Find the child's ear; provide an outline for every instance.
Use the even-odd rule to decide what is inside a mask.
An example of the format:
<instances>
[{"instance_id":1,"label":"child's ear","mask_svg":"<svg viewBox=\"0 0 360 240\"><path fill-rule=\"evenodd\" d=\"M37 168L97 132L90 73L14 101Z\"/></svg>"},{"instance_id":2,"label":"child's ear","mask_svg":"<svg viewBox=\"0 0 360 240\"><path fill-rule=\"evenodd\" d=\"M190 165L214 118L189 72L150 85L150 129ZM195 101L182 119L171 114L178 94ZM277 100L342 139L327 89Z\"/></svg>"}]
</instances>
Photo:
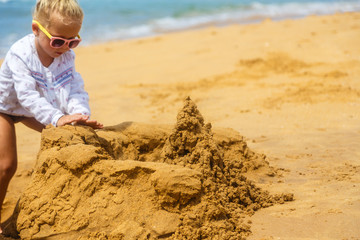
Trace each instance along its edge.
<instances>
[{"instance_id":1,"label":"child's ear","mask_svg":"<svg viewBox=\"0 0 360 240\"><path fill-rule=\"evenodd\" d=\"M32 30L35 36L38 36L39 34L39 28L37 24L33 22L32 25Z\"/></svg>"}]
</instances>

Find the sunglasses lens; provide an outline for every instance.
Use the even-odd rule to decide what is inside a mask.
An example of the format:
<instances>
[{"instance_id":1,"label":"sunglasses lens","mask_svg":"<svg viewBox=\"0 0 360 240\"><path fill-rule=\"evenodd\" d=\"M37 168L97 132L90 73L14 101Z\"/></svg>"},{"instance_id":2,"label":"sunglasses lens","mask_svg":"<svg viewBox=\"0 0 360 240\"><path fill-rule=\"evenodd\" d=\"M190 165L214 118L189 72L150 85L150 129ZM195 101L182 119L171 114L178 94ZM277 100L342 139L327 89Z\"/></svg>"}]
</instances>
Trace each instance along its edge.
<instances>
[{"instance_id":1,"label":"sunglasses lens","mask_svg":"<svg viewBox=\"0 0 360 240\"><path fill-rule=\"evenodd\" d=\"M80 42L78 39L76 39L69 42L69 48L73 48L77 47Z\"/></svg>"},{"instance_id":2,"label":"sunglasses lens","mask_svg":"<svg viewBox=\"0 0 360 240\"><path fill-rule=\"evenodd\" d=\"M55 48L58 48L64 45L65 41L60 39L55 39L51 42L51 46Z\"/></svg>"}]
</instances>

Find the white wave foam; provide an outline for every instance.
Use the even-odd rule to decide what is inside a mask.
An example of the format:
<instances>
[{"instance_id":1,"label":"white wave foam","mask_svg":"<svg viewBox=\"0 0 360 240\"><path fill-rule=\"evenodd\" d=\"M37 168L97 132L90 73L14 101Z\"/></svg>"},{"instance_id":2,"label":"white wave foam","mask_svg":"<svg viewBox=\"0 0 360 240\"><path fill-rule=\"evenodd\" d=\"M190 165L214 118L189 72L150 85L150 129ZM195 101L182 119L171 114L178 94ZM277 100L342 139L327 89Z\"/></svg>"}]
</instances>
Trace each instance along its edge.
<instances>
[{"instance_id":1,"label":"white wave foam","mask_svg":"<svg viewBox=\"0 0 360 240\"><path fill-rule=\"evenodd\" d=\"M304 17L308 15L319 15L332 14L338 12L345 12L360 11L360 2L356 1L343 2L335 2L331 3L319 2L299 3L271 4L253 3L248 9L240 8L236 10L224 12L220 12L215 14L183 18L166 17L150 21L148 24L141 25L120 29L113 31L113 37L120 38L132 38L155 35L161 33L199 27L207 25L223 25L231 23L247 23L258 22L268 18L275 20L290 18L295 18Z\"/></svg>"},{"instance_id":2,"label":"white wave foam","mask_svg":"<svg viewBox=\"0 0 360 240\"><path fill-rule=\"evenodd\" d=\"M125 27L120 27L115 23L111 24L95 23L90 26L82 35L84 39L83 44L87 45L92 43L101 42L118 39L125 39L152 36L171 31L175 31L193 28L197 28L209 25L225 25L235 23L250 23L259 22L267 18L275 20L304 17L308 15L317 15L332 14L338 12L345 12L360 11L360 0L339 0L335 2L297 2L278 4L266 4L255 2L250 5L229 9L229 7L221 8L217 12L210 14L205 14L194 16L195 12L190 15L186 14L181 15L186 17L176 17L170 16L149 20L148 22L133 26ZM6 39L6 42L0 40L0 59L4 54L4 49L9 47L9 42L12 42L14 36L5 36L2 40ZM12 0L0 0L0 3L10 2ZM20 0L26 2L31 0Z\"/></svg>"}]
</instances>

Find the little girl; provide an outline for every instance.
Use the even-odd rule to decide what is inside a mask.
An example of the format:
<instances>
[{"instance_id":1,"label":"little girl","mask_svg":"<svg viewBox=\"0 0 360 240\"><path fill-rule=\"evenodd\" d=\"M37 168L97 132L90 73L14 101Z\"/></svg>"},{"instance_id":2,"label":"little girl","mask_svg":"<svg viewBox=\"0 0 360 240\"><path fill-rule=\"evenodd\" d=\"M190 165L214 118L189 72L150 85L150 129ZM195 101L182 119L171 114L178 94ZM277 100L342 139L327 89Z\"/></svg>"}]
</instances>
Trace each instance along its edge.
<instances>
[{"instance_id":1,"label":"little girl","mask_svg":"<svg viewBox=\"0 0 360 240\"><path fill-rule=\"evenodd\" d=\"M95 129L103 128L103 125L94 120L90 120L89 98L84 89L84 84L80 74L75 71L74 62L75 55L71 49L76 47L81 41L79 34L83 18L83 12L76 0L37 0L33 16L32 29L33 33L26 36L15 43L10 49L5 58L0 70L0 211L5 197L8 185L16 170L17 165L16 137L14 123L21 122L31 128L40 132L47 125L62 126L68 124L78 124L87 125ZM3 231L0 225L0 234Z\"/></svg>"}]
</instances>

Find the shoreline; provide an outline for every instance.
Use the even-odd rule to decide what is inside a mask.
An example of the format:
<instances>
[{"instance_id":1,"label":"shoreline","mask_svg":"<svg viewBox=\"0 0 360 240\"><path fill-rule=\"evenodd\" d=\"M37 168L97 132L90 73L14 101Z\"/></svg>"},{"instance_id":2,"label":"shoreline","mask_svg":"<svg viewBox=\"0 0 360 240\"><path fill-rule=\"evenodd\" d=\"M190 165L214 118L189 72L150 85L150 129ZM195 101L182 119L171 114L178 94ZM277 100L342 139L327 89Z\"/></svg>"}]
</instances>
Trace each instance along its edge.
<instances>
[{"instance_id":1,"label":"shoreline","mask_svg":"<svg viewBox=\"0 0 360 240\"><path fill-rule=\"evenodd\" d=\"M237 20L229 20L225 22L213 22L205 23L178 29L165 30L161 32L148 35L134 37L109 39L104 41L95 41L91 43L87 43L79 46L81 48L86 48L100 45L109 44L116 42L121 42L132 41L143 40L165 36L169 34L173 34L191 31L200 31L209 28L220 28L232 26L241 26L256 25L261 24L264 22L276 22L298 20L305 19L309 17L323 17L336 15L341 14L339 15L346 14L355 14L360 11L352 11L350 12L336 12L332 14L325 13L323 14L313 14L282 17L268 17L264 18L264 17L255 18L253 17L246 20L241 20L240 22ZM0 57L0 66L5 58L5 56Z\"/></svg>"},{"instance_id":2,"label":"shoreline","mask_svg":"<svg viewBox=\"0 0 360 240\"><path fill-rule=\"evenodd\" d=\"M170 33L155 37L117 41L75 48L77 70L85 79L85 88L89 93L92 118L110 126L129 121L173 125L176 120L176 115L186 96L190 95L205 118L205 122L209 122L215 127L233 128L244 136L249 147L256 152L265 154L271 166L285 170L281 179L268 179L256 174L248 176L271 193L284 192L294 192L295 202L263 209L250 218L252 234L249 239L273 238L296 239L302 238L313 239L323 238L330 239L356 238L360 233L358 227L360 216L359 210L360 203L357 197L360 178L360 164L358 158L360 154L360 116L358 112L360 91L360 47L358 43L360 36L360 12L321 16L310 16L302 19L275 21L268 20L258 24L244 25L231 25L219 28L214 27ZM17 200L29 181L39 147L40 135L18 124L17 128L19 165L18 170L10 185L3 211L3 221L10 216Z\"/></svg>"}]
</instances>

